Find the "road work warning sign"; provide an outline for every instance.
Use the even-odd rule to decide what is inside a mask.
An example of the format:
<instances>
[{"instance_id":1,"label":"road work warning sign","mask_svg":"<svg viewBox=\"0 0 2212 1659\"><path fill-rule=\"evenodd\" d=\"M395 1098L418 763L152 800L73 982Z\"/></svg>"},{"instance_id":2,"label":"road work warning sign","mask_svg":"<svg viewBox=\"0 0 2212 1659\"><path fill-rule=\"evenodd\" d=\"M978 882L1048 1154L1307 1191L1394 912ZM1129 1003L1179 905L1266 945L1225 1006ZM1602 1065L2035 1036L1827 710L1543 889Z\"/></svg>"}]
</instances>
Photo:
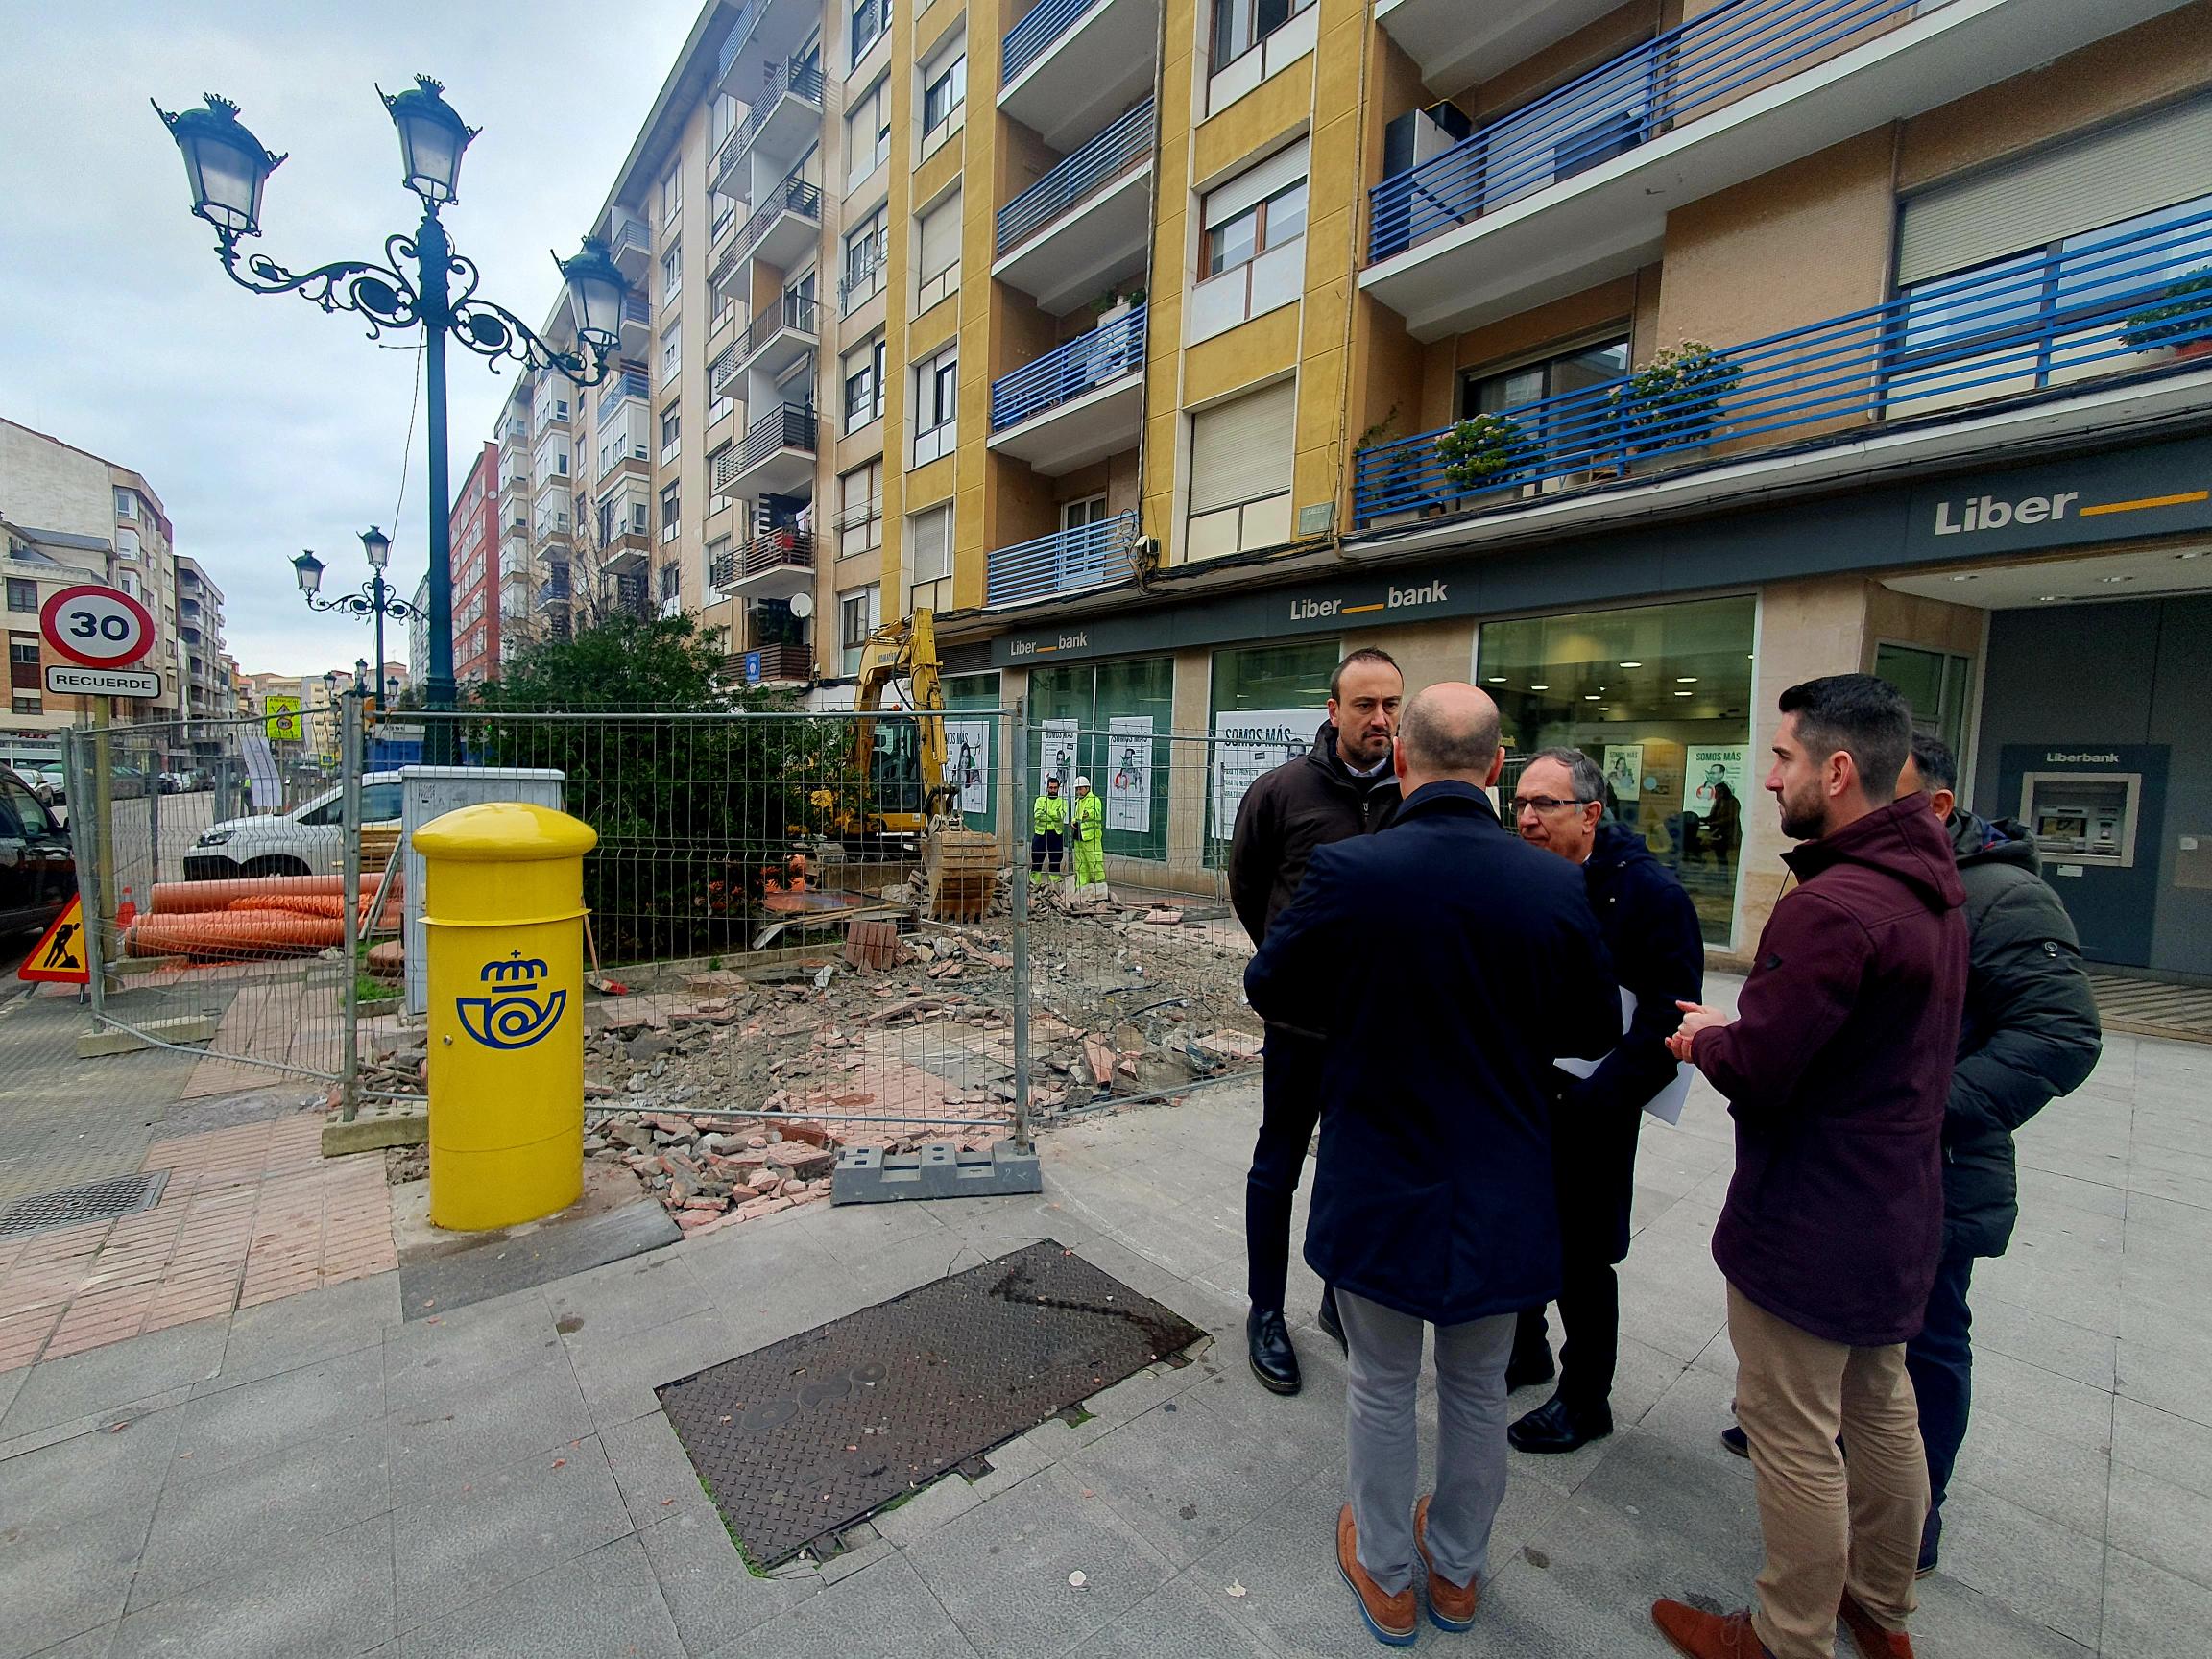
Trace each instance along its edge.
<instances>
[{"instance_id":1,"label":"road work warning sign","mask_svg":"<svg viewBox=\"0 0 2212 1659\"><path fill-rule=\"evenodd\" d=\"M24 981L83 984L89 983L88 966L84 942L84 923L81 898L73 898L18 969L17 977Z\"/></svg>"}]
</instances>

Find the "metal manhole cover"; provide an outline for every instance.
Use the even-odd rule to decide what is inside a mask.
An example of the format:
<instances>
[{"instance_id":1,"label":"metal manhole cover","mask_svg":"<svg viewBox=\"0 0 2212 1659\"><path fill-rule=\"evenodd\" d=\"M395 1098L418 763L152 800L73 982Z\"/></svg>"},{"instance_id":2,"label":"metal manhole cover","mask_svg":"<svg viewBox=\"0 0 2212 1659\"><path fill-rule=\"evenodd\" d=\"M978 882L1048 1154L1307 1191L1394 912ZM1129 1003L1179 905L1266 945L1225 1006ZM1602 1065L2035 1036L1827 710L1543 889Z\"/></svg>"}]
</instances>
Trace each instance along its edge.
<instances>
[{"instance_id":1,"label":"metal manhole cover","mask_svg":"<svg viewBox=\"0 0 2212 1659\"><path fill-rule=\"evenodd\" d=\"M1202 1337L1202 1331L1048 1239L660 1388L663 1408L724 1519L757 1566L785 1562L806 1545Z\"/></svg>"},{"instance_id":2,"label":"metal manhole cover","mask_svg":"<svg viewBox=\"0 0 2212 1659\"><path fill-rule=\"evenodd\" d=\"M167 1170L101 1180L22 1199L0 1212L0 1238L99 1219L108 1219L153 1207L166 1184Z\"/></svg>"}]
</instances>

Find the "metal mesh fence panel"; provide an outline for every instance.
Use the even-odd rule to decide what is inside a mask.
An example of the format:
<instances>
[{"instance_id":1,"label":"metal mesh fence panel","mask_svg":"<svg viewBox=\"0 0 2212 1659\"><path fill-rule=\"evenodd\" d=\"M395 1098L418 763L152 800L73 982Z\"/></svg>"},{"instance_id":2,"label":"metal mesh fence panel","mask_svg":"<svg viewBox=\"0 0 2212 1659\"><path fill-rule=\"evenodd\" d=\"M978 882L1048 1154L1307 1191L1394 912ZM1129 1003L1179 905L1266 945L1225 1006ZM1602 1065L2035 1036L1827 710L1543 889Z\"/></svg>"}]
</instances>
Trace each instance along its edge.
<instances>
[{"instance_id":1,"label":"metal mesh fence panel","mask_svg":"<svg viewBox=\"0 0 2212 1659\"><path fill-rule=\"evenodd\" d=\"M345 1071L350 897L346 876L347 827L342 709L327 719L325 753L303 742L272 745L262 719L199 719L80 729L69 734L65 811L84 903L96 1027L155 1045L194 1047L205 1056L187 1086L187 1094L218 1094L297 1076L338 1081Z\"/></svg>"}]
</instances>

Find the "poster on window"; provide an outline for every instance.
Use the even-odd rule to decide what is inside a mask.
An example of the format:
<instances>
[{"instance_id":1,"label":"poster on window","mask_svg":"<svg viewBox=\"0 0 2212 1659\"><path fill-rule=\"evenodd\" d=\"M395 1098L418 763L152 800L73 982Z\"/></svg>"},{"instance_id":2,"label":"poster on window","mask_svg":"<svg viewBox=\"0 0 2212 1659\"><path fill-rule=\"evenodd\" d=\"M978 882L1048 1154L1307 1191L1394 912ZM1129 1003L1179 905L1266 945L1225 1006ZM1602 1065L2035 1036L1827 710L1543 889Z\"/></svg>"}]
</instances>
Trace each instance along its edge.
<instances>
[{"instance_id":1,"label":"poster on window","mask_svg":"<svg viewBox=\"0 0 2212 1659\"><path fill-rule=\"evenodd\" d=\"M1640 800L1643 744L1623 745L1609 745L1604 748L1604 781L1614 800L1624 806Z\"/></svg>"},{"instance_id":2,"label":"poster on window","mask_svg":"<svg viewBox=\"0 0 2212 1659\"><path fill-rule=\"evenodd\" d=\"M1153 784L1153 719L1152 715L1110 717L1103 823L1107 829L1143 834L1151 830Z\"/></svg>"},{"instance_id":3,"label":"poster on window","mask_svg":"<svg viewBox=\"0 0 2212 1659\"><path fill-rule=\"evenodd\" d=\"M1718 792L1723 788L1740 808L1743 799L1747 747L1740 745L1720 747L1691 746L1686 750L1684 809L1710 819Z\"/></svg>"},{"instance_id":4,"label":"poster on window","mask_svg":"<svg viewBox=\"0 0 2212 1659\"><path fill-rule=\"evenodd\" d=\"M1042 796L1046 778L1056 778L1060 781L1060 795L1063 800L1072 799L1072 781L1078 774L1078 722L1072 718L1045 721L1042 725L1042 756L1037 792Z\"/></svg>"},{"instance_id":5,"label":"poster on window","mask_svg":"<svg viewBox=\"0 0 2212 1659\"><path fill-rule=\"evenodd\" d=\"M948 786L954 792L956 809L963 814L986 814L990 809L990 785L992 725L989 721L948 718L945 723L948 762Z\"/></svg>"},{"instance_id":6,"label":"poster on window","mask_svg":"<svg viewBox=\"0 0 2212 1659\"><path fill-rule=\"evenodd\" d=\"M1246 791L1262 774L1306 753L1319 720L1313 709L1223 711L1214 717L1214 837L1225 841L1233 835L1236 816Z\"/></svg>"}]
</instances>

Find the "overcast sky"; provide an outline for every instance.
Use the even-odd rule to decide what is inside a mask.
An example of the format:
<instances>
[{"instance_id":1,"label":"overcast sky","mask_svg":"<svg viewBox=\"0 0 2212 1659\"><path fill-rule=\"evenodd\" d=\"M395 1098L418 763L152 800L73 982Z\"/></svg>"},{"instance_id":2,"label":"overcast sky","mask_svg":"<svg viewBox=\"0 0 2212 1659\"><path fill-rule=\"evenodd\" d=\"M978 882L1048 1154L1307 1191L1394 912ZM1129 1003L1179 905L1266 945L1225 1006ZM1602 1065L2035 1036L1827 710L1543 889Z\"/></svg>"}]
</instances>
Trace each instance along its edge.
<instances>
[{"instance_id":1,"label":"overcast sky","mask_svg":"<svg viewBox=\"0 0 2212 1659\"><path fill-rule=\"evenodd\" d=\"M397 138L372 83L397 92L420 71L445 81L448 100L481 133L469 150L446 223L458 250L483 268L482 292L539 326L560 287L547 252L574 252L700 9L700 0L385 0L374 6L314 0L75 0L55 6L0 0L10 63L0 126L7 189L0 258L0 414L142 472L171 514L179 551L199 559L225 593L228 647L246 670L317 674L372 653L369 624L307 613L286 561L311 547L328 564L326 592L367 579L357 534L373 521L393 534L395 584L409 596L427 565L423 416L406 440L420 369L419 333L370 343L357 317L325 315L296 296L253 296L233 285L215 259L210 228L191 215L181 158L146 100L178 111L213 90L235 100L250 130L288 159L270 179L256 248L296 271L337 259L379 256L384 237L416 225L415 198L400 186ZM457 487L514 380L466 351L448 349L453 485ZM403 627L386 654L406 657Z\"/></svg>"}]
</instances>

